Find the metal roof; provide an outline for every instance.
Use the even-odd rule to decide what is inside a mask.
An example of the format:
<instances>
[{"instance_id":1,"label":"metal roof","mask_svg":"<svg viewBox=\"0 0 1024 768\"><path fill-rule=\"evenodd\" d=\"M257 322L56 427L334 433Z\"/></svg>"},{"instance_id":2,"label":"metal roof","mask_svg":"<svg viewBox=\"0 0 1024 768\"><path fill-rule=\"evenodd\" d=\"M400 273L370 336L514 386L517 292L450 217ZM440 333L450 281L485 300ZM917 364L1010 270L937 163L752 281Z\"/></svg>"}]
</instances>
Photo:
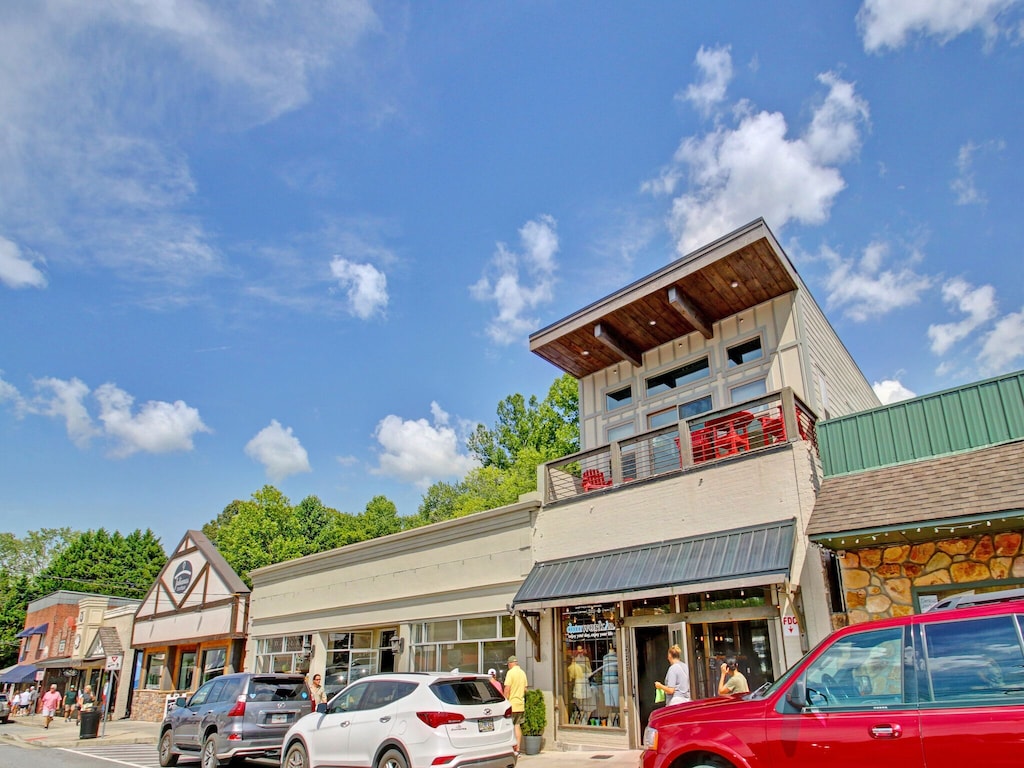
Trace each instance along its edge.
<instances>
[{"instance_id":1,"label":"metal roof","mask_svg":"<svg viewBox=\"0 0 1024 768\"><path fill-rule=\"evenodd\" d=\"M789 573L795 538L795 519L585 555L535 564L513 600L513 606L520 608L568 598L605 598L682 585L703 585L743 579L748 581L763 577L777 577L766 581L780 580Z\"/></svg>"}]
</instances>

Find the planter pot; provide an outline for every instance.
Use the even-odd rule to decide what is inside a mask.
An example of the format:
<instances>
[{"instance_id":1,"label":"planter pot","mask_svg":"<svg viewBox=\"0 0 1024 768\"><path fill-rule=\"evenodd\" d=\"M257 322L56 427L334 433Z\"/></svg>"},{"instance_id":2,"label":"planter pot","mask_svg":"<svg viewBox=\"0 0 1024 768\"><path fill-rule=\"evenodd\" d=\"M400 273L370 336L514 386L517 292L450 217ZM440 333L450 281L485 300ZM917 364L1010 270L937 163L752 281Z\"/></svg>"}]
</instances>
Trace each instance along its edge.
<instances>
[{"instance_id":1,"label":"planter pot","mask_svg":"<svg viewBox=\"0 0 1024 768\"><path fill-rule=\"evenodd\" d=\"M540 753L541 749L541 741L542 737L539 735L523 735L523 750L525 755L536 755Z\"/></svg>"}]
</instances>

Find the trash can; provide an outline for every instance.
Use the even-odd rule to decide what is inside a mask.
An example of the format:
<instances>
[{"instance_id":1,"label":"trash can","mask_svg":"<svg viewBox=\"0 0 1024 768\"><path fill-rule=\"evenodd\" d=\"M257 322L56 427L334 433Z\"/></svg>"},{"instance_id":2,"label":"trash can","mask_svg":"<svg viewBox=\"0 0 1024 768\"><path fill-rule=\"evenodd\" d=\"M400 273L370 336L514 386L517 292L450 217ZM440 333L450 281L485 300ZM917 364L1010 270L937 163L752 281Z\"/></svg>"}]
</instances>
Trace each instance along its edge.
<instances>
[{"instance_id":1,"label":"trash can","mask_svg":"<svg viewBox=\"0 0 1024 768\"><path fill-rule=\"evenodd\" d=\"M97 738L102 712L98 709L94 709L89 711L83 711L79 713L80 725L79 739L84 739Z\"/></svg>"}]
</instances>

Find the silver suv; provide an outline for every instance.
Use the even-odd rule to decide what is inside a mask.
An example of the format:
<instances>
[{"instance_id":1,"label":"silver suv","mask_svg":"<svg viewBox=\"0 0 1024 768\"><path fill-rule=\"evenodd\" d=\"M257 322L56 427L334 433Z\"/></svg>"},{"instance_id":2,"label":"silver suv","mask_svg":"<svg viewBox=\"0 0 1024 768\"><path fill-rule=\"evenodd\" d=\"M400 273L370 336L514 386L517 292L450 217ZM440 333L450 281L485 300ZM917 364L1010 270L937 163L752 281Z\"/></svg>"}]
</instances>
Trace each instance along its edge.
<instances>
[{"instance_id":1,"label":"silver suv","mask_svg":"<svg viewBox=\"0 0 1024 768\"><path fill-rule=\"evenodd\" d=\"M0 693L0 723L7 724L11 714L11 704L6 694Z\"/></svg>"},{"instance_id":2,"label":"silver suv","mask_svg":"<svg viewBox=\"0 0 1024 768\"><path fill-rule=\"evenodd\" d=\"M174 766L181 755L200 756L202 768L215 768L226 761L238 766L248 757L278 758L285 733L298 719L314 710L314 702L302 675L237 673L220 676L207 682L188 698L180 697L162 721L158 746L160 766Z\"/></svg>"}]
</instances>

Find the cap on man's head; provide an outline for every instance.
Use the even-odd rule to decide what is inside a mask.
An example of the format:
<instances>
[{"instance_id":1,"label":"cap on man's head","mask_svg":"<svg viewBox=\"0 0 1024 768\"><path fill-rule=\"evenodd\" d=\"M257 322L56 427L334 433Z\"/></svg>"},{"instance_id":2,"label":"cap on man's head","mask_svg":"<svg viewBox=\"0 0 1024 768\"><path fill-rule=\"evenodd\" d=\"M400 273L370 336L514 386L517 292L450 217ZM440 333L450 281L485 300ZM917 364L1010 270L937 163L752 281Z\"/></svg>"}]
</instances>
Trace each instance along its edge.
<instances>
[{"instance_id":1,"label":"cap on man's head","mask_svg":"<svg viewBox=\"0 0 1024 768\"><path fill-rule=\"evenodd\" d=\"M517 657L513 655L508 657L507 663L511 664L514 663L518 663L517 658Z\"/></svg>"},{"instance_id":2,"label":"cap on man's head","mask_svg":"<svg viewBox=\"0 0 1024 768\"><path fill-rule=\"evenodd\" d=\"M497 674L496 669L492 668L491 668L489 669L488 670L488 675L494 676Z\"/></svg>"}]
</instances>

